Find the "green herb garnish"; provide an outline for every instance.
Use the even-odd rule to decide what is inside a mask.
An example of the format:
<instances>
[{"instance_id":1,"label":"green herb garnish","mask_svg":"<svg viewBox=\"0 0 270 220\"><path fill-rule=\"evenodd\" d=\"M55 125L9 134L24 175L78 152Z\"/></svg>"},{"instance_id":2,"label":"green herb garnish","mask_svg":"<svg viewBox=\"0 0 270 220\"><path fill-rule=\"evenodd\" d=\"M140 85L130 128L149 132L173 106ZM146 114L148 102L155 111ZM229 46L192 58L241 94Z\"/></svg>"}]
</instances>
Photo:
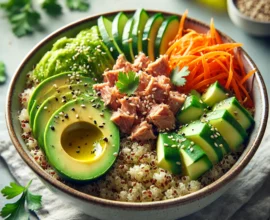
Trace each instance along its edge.
<instances>
[{"instance_id":1,"label":"green herb garnish","mask_svg":"<svg viewBox=\"0 0 270 220\"><path fill-rule=\"evenodd\" d=\"M60 15L62 12L62 7L58 2L57 0L43 0L43 2L41 4L42 8L47 12L47 14L54 16Z\"/></svg>"},{"instance_id":2,"label":"green herb garnish","mask_svg":"<svg viewBox=\"0 0 270 220\"><path fill-rule=\"evenodd\" d=\"M30 218L29 217L29 213L25 208L26 206L29 210L33 211L37 210L41 208L41 202L42 196L33 194L28 190L32 182L32 181L33 180L29 181L26 187L21 186L15 183L10 183L10 186L7 186L1 190L1 192L6 199L11 199L21 194L22 194L18 201L17 201L13 203L6 204L2 209L0 213L1 218L2 217L7 219L5 220L21 219L21 220Z\"/></svg>"},{"instance_id":3,"label":"green herb garnish","mask_svg":"<svg viewBox=\"0 0 270 220\"><path fill-rule=\"evenodd\" d=\"M118 82L117 80L116 85L120 92L123 93L127 94L129 96L135 92L139 84L139 78L136 74L135 72L131 71L127 73L119 72L118 78Z\"/></svg>"},{"instance_id":4,"label":"green herb garnish","mask_svg":"<svg viewBox=\"0 0 270 220\"><path fill-rule=\"evenodd\" d=\"M66 4L69 9L72 10L83 11L87 11L89 8L89 2L86 0L66 0Z\"/></svg>"},{"instance_id":5,"label":"green herb garnish","mask_svg":"<svg viewBox=\"0 0 270 220\"><path fill-rule=\"evenodd\" d=\"M4 84L6 81L7 77L5 71L5 66L3 62L1 60L0 63L0 84Z\"/></svg>"},{"instance_id":6,"label":"green herb garnish","mask_svg":"<svg viewBox=\"0 0 270 220\"><path fill-rule=\"evenodd\" d=\"M36 28L40 26L39 24L40 18L40 14L33 9L31 0L20 0L22 1L16 0L10 0L6 2L1 4L0 3L0 7L4 9L6 12L8 16L9 22L11 23L13 32L15 35L19 37L32 33Z\"/></svg>"},{"instance_id":7,"label":"green herb garnish","mask_svg":"<svg viewBox=\"0 0 270 220\"><path fill-rule=\"evenodd\" d=\"M172 70L171 76L171 80L174 85L179 86L184 86L186 82L186 79L184 77L189 75L190 73L190 72L187 66L183 67L179 72L179 67L176 67L176 68Z\"/></svg>"}]
</instances>

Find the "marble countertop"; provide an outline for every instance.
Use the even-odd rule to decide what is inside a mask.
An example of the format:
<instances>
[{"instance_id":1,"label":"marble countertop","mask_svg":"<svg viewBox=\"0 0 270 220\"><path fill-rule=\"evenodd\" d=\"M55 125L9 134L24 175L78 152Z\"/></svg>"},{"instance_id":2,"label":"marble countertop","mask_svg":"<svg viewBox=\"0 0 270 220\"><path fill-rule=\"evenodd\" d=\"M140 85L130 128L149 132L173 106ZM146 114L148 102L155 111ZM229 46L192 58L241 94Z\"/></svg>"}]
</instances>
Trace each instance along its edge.
<instances>
[{"instance_id":1,"label":"marble countertop","mask_svg":"<svg viewBox=\"0 0 270 220\"><path fill-rule=\"evenodd\" d=\"M64 11L63 15L56 18L51 18L44 14L42 14L42 23L45 28L42 32L37 32L32 35L21 38L14 37L9 24L4 16L3 11L0 11L0 60L6 64L8 79L7 83L0 86L0 141L9 139L4 117L6 97L8 86L14 72L22 60L31 49L41 40L50 33L67 24L82 18L96 14L115 10L128 9L133 9L141 7L148 9L160 10L178 13L183 13L187 8L189 11L189 16L200 20L206 23L210 22L212 16L214 19L216 28L224 32L233 38L235 41L243 43L243 47L255 62L256 63L264 78L268 91L270 88L270 38L256 38L248 35L234 25L229 18L226 11L219 11L213 8L200 4L195 1L181 0L138 0L134 1L128 0L90 0L91 5L89 11L85 13ZM4 162L0 159L0 189L11 181L12 178L8 171ZM0 196L0 207L4 205L5 200ZM63 5L64 5L64 1L60 1Z\"/></svg>"}]
</instances>

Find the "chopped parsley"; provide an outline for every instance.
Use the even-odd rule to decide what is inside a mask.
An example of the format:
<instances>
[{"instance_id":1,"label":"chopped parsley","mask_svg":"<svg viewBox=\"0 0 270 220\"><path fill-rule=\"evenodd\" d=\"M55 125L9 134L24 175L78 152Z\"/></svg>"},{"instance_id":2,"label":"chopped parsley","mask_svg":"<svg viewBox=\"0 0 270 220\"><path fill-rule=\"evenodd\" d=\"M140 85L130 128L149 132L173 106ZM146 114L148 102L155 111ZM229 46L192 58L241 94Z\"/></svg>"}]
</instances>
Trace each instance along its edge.
<instances>
[{"instance_id":1,"label":"chopped parsley","mask_svg":"<svg viewBox=\"0 0 270 220\"><path fill-rule=\"evenodd\" d=\"M186 82L186 79L184 77L189 75L190 73L190 72L187 66L184 66L179 72L179 68L178 66L172 70L171 79L172 83L177 86L184 86Z\"/></svg>"},{"instance_id":2,"label":"chopped parsley","mask_svg":"<svg viewBox=\"0 0 270 220\"><path fill-rule=\"evenodd\" d=\"M86 0L66 0L66 4L69 9L72 10L83 11L87 11L89 8L89 2Z\"/></svg>"},{"instance_id":3,"label":"chopped parsley","mask_svg":"<svg viewBox=\"0 0 270 220\"><path fill-rule=\"evenodd\" d=\"M129 96L135 92L139 84L139 78L136 74L135 72L131 71L127 73L119 72L118 79L117 83L116 81L116 86L122 94L123 92Z\"/></svg>"},{"instance_id":4,"label":"chopped parsley","mask_svg":"<svg viewBox=\"0 0 270 220\"><path fill-rule=\"evenodd\" d=\"M29 181L26 187L21 186L13 182L8 186L4 187L1 191L2 195L7 199L11 199L17 196L21 195L21 196L17 202L6 204L2 209L0 213L0 216L7 219L28 219L29 217L29 213L25 208L29 209L29 210L33 211L37 210L41 208L41 201L42 197L40 195L36 195L32 194L29 190L29 188L32 182L32 181L33 180Z\"/></svg>"},{"instance_id":5,"label":"chopped parsley","mask_svg":"<svg viewBox=\"0 0 270 220\"><path fill-rule=\"evenodd\" d=\"M58 2L57 0L43 0L42 4L41 2L41 6L46 12L46 13L52 16L56 16L62 14L62 7Z\"/></svg>"},{"instance_id":6,"label":"chopped parsley","mask_svg":"<svg viewBox=\"0 0 270 220\"><path fill-rule=\"evenodd\" d=\"M5 70L5 66L3 62L1 60L0 63L0 84L4 84L5 83L7 78Z\"/></svg>"}]
</instances>

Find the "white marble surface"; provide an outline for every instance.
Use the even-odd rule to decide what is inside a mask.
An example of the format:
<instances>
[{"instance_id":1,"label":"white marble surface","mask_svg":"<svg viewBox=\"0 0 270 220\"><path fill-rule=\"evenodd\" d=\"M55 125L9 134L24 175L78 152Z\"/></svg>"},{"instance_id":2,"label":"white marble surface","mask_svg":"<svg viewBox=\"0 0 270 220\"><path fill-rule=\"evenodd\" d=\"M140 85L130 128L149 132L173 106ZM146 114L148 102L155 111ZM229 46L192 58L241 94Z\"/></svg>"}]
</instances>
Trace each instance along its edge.
<instances>
[{"instance_id":1,"label":"white marble surface","mask_svg":"<svg viewBox=\"0 0 270 220\"><path fill-rule=\"evenodd\" d=\"M6 64L8 76L8 82L4 85L0 85L0 141L3 140L9 139L5 124L4 116L6 95L9 82L14 72L21 61L31 49L36 44L48 34L69 23L90 15L114 10L129 9L134 9L140 7L147 9L163 10L178 13L183 13L186 8L189 9L189 16L200 20L209 23L211 17L214 18L216 28L217 28L226 33L235 40L244 44L243 48L248 52L257 65L263 76L269 91L270 85L270 38L256 38L249 36L233 25L226 12L219 12L211 8L207 8L202 5L198 4L194 1L182 0L94 0L90 1L91 6L88 12L84 13L64 11L63 15L57 18L51 18L42 13L42 23L46 29L42 32L38 32L32 35L18 39L11 33L9 24L2 11L0 11L0 60ZM12 178L9 174L5 165L0 158L0 188L7 184ZM264 187L261 188L262 192L260 195L269 196L270 192L269 191L270 179L269 177ZM0 207L2 207L4 203L4 199L0 195ZM253 201L263 201L263 198L257 198ZM247 205L253 203L252 199ZM0 0L1 3L5 0Z\"/></svg>"}]
</instances>

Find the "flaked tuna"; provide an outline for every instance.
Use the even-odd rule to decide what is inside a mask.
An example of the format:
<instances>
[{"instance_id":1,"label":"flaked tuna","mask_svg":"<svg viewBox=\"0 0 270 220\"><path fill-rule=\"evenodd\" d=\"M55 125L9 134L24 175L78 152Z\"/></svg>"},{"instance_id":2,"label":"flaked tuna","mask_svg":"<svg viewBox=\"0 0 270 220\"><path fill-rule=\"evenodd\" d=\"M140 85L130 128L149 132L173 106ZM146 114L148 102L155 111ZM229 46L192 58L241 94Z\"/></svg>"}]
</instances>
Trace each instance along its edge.
<instances>
[{"instance_id":1,"label":"flaked tuna","mask_svg":"<svg viewBox=\"0 0 270 220\"><path fill-rule=\"evenodd\" d=\"M152 75L153 76L157 76L161 75L170 76L171 69L170 68L168 60L168 56L166 55L162 55L162 56L153 62L149 64L147 68L146 67L146 72Z\"/></svg>"},{"instance_id":2,"label":"flaked tuna","mask_svg":"<svg viewBox=\"0 0 270 220\"><path fill-rule=\"evenodd\" d=\"M179 111L183 104L186 98L186 95L184 94L180 94L179 92L175 91L170 91L169 94L169 98L167 103L170 107L171 111L175 114Z\"/></svg>"},{"instance_id":3,"label":"flaked tuna","mask_svg":"<svg viewBox=\"0 0 270 220\"><path fill-rule=\"evenodd\" d=\"M154 135L152 125L148 123L145 121L144 121L137 125L132 129L131 136L130 135L131 140L142 141L144 141L152 139L156 139L156 136Z\"/></svg>"},{"instance_id":4,"label":"flaked tuna","mask_svg":"<svg viewBox=\"0 0 270 220\"><path fill-rule=\"evenodd\" d=\"M111 117L111 121L113 121L119 128L123 133L130 134L135 120L135 115L128 114L122 110L120 109L116 110L118 111L114 111Z\"/></svg>"},{"instance_id":5,"label":"flaked tuna","mask_svg":"<svg viewBox=\"0 0 270 220\"><path fill-rule=\"evenodd\" d=\"M143 53L140 53L135 59L133 64L132 65L134 71L138 72L139 70L143 70L147 68L149 63L150 63L150 61L148 57Z\"/></svg>"}]
</instances>

